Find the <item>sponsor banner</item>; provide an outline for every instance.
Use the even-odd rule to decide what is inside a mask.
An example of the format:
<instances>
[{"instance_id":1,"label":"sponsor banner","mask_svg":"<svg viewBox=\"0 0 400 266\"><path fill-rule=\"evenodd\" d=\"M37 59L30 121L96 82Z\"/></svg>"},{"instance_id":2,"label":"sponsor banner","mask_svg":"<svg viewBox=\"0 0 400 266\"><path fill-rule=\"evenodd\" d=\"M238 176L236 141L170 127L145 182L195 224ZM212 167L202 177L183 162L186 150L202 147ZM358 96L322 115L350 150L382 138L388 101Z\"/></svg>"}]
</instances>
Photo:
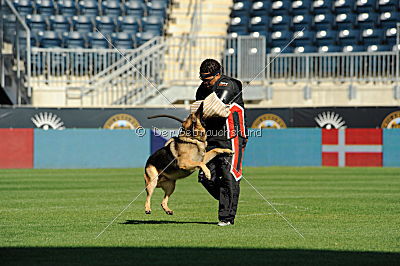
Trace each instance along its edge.
<instances>
[{"instance_id":1,"label":"sponsor banner","mask_svg":"<svg viewBox=\"0 0 400 266\"><path fill-rule=\"evenodd\" d=\"M341 167L348 166L356 167L375 166L382 166L382 129L330 129L332 130L322 129L322 166L337 166Z\"/></svg>"}]
</instances>

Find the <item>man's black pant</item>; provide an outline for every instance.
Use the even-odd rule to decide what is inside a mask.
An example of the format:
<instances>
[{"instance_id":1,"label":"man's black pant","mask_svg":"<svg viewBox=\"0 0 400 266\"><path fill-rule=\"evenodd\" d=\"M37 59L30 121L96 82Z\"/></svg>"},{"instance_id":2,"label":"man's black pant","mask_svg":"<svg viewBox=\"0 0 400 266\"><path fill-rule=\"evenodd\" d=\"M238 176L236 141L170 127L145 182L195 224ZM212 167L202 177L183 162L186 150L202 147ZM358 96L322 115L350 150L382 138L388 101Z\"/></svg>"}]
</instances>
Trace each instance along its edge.
<instances>
[{"instance_id":1,"label":"man's black pant","mask_svg":"<svg viewBox=\"0 0 400 266\"><path fill-rule=\"evenodd\" d=\"M218 216L220 221L229 221L234 224L238 204L240 189L240 180L235 180L235 174L232 173L231 169L234 164L237 164L234 166L241 174L241 162L243 157L244 147L244 139L239 138L239 141L235 144L230 141L208 141L207 151L217 148L227 148L235 150L235 155L230 155L222 154L216 157L207 164L207 166L211 173L211 180L206 179L202 171L200 171L199 176L199 181L215 199L219 200L219 209ZM236 171L236 177L239 177L238 173Z\"/></svg>"}]
</instances>

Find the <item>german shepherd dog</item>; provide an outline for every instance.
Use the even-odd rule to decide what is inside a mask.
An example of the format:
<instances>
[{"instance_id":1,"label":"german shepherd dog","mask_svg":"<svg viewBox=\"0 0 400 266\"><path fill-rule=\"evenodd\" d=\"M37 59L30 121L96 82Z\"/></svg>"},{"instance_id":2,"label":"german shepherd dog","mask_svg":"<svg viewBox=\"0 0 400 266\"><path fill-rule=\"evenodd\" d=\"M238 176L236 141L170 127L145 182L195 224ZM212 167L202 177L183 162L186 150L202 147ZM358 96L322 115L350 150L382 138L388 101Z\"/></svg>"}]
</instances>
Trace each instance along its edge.
<instances>
[{"instance_id":1,"label":"german shepherd dog","mask_svg":"<svg viewBox=\"0 0 400 266\"><path fill-rule=\"evenodd\" d=\"M174 191L176 182L179 179L187 177L197 170L201 169L204 173L206 178L211 179L210 170L205 165L216 156L223 153L233 154L232 150L228 149L216 148L206 152L207 140L206 132L202 118L202 104L196 112L189 115L185 121L179 119L168 115L161 115L148 118L163 117L173 118L183 123L178 136L168 140L164 147L158 150L152 155L148 159L146 163L144 176L147 194L145 205L145 214L151 214L151 197L156 187L160 187L164 190L165 194L161 204L162 208L168 215L172 215L173 211L168 206L168 199Z\"/></svg>"}]
</instances>

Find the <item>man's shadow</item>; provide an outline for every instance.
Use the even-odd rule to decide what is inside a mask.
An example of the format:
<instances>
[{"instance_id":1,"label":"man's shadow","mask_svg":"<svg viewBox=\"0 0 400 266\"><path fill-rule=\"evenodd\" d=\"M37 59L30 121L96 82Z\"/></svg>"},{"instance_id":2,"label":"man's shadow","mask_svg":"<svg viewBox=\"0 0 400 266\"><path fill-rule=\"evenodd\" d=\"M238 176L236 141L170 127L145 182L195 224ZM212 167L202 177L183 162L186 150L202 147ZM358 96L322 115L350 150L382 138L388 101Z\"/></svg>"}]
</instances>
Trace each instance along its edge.
<instances>
[{"instance_id":1,"label":"man's shadow","mask_svg":"<svg viewBox=\"0 0 400 266\"><path fill-rule=\"evenodd\" d=\"M158 220L127 220L123 223L120 224L136 224L134 225L141 224L197 224L214 225L218 223L216 222L210 222L186 221L188 222L182 221L176 221Z\"/></svg>"}]
</instances>

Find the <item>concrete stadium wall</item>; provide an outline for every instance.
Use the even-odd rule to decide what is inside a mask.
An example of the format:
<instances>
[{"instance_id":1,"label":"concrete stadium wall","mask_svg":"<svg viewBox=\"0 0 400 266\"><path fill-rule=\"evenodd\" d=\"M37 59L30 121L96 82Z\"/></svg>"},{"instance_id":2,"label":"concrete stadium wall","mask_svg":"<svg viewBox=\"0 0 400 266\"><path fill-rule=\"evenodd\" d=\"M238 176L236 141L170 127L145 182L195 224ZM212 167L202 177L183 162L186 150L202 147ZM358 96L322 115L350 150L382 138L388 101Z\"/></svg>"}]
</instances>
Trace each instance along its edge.
<instances>
[{"instance_id":1,"label":"concrete stadium wall","mask_svg":"<svg viewBox=\"0 0 400 266\"><path fill-rule=\"evenodd\" d=\"M29 129L0 129L0 168L124 168L143 167L148 157L156 148L161 147L167 138L154 137L151 130L147 130L143 136L138 136L131 130L79 129L53 130ZM293 128L279 130L263 129L257 134L253 132L246 147L243 164L245 166L340 166L340 152L345 158L342 166L371 166L400 167L400 130L392 129L348 129L341 131L336 130ZM330 149L324 151L323 147ZM372 147L372 152L367 151ZM343 139L341 144L340 135ZM357 152L357 148L362 150Z\"/></svg>"}]
</instances>

